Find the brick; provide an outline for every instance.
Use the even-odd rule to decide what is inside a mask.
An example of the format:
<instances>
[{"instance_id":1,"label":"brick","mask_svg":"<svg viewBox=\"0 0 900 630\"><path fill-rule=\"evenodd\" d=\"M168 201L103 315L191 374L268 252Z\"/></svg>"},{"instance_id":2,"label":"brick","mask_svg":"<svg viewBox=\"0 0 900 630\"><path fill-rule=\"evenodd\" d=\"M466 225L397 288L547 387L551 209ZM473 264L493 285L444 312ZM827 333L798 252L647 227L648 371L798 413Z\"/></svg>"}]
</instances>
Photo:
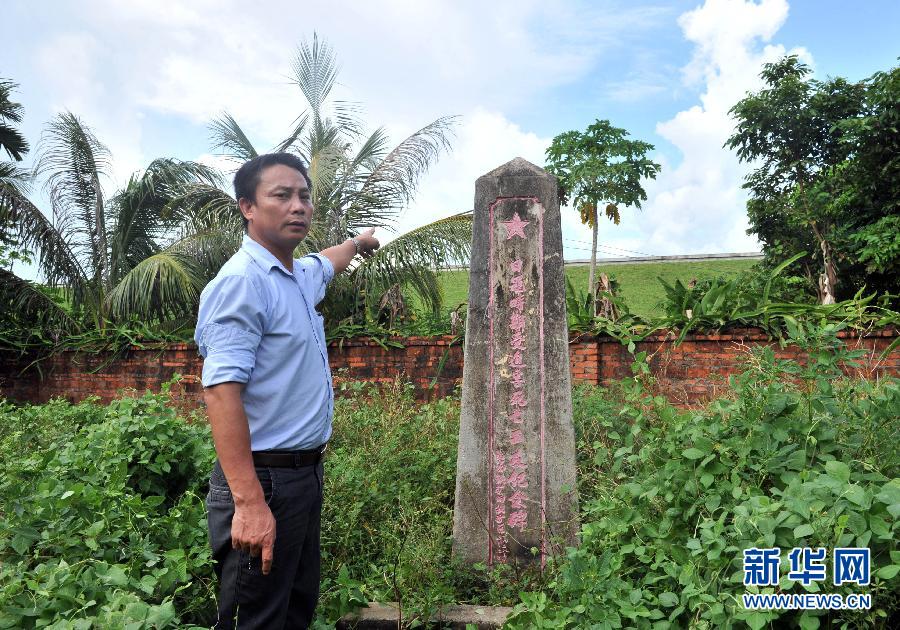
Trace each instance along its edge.
<instances>
[{"instance_id":1,"label":"brick","mask_svg":"<svg viewBox=\"0 0 900 630\"><path fill-rule=\"evenodd\" d=\"M184 376L178 404L181 409L186 404L202 405L202 388L199 383L202 361L193 345L176 344L164 349L131 349L122 360L92 374L108 357L101 355L79 355L65 352L42 363L45 380L41 382L36 371L18 374L27 363L0 351L0 396L22 401L43 402L55 396L78 401L94 393L107 402L118 390L155 391L177 371ZM735 329L721 334L691 335L679 346L672 346L673 334L663 332L636 344L638 351L652 353L651 369L658 379L658 391L679 404L693 404L721 392L727 375L738 373L750 347L771 345L779 358L804 361L805 357L794 347L781 348L760 331ZM332 344L329 357L336 384L348 379L363 379L389 384L401 373L412 379L419 398L451 394L462 380L463 345L448 346L454 337L419 337L397 340L406 347L385 350L369 339L346 340L341 347ZM631 375L631 357L620 343L609 338L583 336L570 344L570 370L574 382L609 383ZM863 337L853 332L840 333L850 346L866 351L859 369L845 368L845 372L870 378L886 374L900 376L900 350L880 360L879 355L900 333L896 329L875 330ZM447 356L434 389L428 389L446 352Z\"/></svg>"}]
</instances>

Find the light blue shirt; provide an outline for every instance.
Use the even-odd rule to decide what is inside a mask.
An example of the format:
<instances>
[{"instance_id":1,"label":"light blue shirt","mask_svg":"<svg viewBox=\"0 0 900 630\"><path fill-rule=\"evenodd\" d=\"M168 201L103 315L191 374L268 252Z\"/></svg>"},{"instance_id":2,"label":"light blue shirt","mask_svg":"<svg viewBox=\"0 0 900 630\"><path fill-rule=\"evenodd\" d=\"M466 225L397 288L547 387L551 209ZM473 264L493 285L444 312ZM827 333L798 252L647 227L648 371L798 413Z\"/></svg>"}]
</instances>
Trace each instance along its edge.
<instances>
[{"instance_id":1,"label":"light blue shirt","mask_svg":"<svg viewBox=\"0 0 900 630\"><path fill-rule=\"evenodd\" d=\"M324 298L326 288L334 275L334 267L324 255L314 254L294 260L294 273L290 272L264 247L245 235L240 250L226 262L201 295L195 339L203 357L202 384L206 387L225 382L247 383L241 395L248 420L252 450L287 449L311 449L326 443L332 432L333 392L322 317L313 308Z\"/></svg>"}]
</instances>

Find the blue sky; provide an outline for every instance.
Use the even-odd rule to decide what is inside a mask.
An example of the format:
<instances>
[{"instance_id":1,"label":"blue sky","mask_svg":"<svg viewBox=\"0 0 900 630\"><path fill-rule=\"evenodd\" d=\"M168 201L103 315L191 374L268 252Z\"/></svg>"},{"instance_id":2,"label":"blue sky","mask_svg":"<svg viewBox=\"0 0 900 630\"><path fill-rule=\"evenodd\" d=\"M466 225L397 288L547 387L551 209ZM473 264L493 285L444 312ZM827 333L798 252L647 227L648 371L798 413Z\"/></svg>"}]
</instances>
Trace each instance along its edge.
<instances>
[{"instance_id":1,"label":"blue sky","mask_svg":"<svg viewBox=\"0 0 900 630\"><path fill-rule=\"evenodd\" d=\"M58 111L70 109L92 127L114 156L109 192L155 157L170 156L228 166L210 149L207 122L225 109L234 115L259 147L270 147L283 137L304 106L298 90L287 79L296 45L316 32L334 47L342 67L336 96L361 102L370 126L384 125L395 142L441 115L460 115L453 147L421 180L418 197L403 214L400 226L404 230L471 207L475 178L518 155L542 165L544 151L554 135L604 118L657 147L653 157L664 166L658 179L645 185L649 196L641 211L625 209L622 225L601 224L601 256L626 252L670 254L757 250L757 242L746 235L745 194L739 187L746 170L722 144L732 128L726 110L747 91L757 88L760 65L788 53L798 53L821 77L838 75L858 80L895 65L900 54L900 3L895 1L763 0L541 2L531 1L268 2L251 11L247 2L204 0L181 2L89 0L66 2L6 1L0 31L0 74L20 84L16 97L26 108L24 131L35 146L45 123ZM590 233L571 210L563 214L566 259L587 258Z\"/></svg>"}]
</instances>

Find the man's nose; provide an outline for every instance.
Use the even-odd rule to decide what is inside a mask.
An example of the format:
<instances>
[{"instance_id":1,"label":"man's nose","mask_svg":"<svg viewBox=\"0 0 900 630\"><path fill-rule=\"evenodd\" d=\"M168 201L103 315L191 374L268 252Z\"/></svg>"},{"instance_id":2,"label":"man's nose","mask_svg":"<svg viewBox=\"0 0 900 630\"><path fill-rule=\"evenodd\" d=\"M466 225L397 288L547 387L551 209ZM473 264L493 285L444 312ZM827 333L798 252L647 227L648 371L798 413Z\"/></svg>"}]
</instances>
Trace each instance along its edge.
<instances>
[{"instance_id":1,"label":"man's nose","mask_svg":"<svg viewBox=\"0 0 900 630\"><path fill-rule=\"evenodd\" d=\"M293 213L304 214L306 211L306 205L302 199L298 196L294 196L292 200L290 211Z\"/></svg>"}]
</instances>

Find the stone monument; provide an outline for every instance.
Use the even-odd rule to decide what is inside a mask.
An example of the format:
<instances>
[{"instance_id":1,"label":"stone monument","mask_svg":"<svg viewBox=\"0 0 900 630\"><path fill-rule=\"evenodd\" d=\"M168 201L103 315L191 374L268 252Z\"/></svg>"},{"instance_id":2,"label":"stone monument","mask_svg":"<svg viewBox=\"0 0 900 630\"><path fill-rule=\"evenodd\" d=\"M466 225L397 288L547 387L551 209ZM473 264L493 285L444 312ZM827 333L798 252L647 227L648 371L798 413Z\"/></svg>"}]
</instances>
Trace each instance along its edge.
<instances>
[{"instance_id":1,"label":"stone monument","mask_svg":"<svg viewBox=\"0 0 900 630\"><path fill-rule=\"evenodd\" d=\"M558 553L562 545L576 545L579 526L575 476L575 454L560 217L556 178L519 157L476 180L471 264L454 515L453 552L464 561L489 563L539 562L542 567L548 555Z\"/></svg>"}]
</instances>

